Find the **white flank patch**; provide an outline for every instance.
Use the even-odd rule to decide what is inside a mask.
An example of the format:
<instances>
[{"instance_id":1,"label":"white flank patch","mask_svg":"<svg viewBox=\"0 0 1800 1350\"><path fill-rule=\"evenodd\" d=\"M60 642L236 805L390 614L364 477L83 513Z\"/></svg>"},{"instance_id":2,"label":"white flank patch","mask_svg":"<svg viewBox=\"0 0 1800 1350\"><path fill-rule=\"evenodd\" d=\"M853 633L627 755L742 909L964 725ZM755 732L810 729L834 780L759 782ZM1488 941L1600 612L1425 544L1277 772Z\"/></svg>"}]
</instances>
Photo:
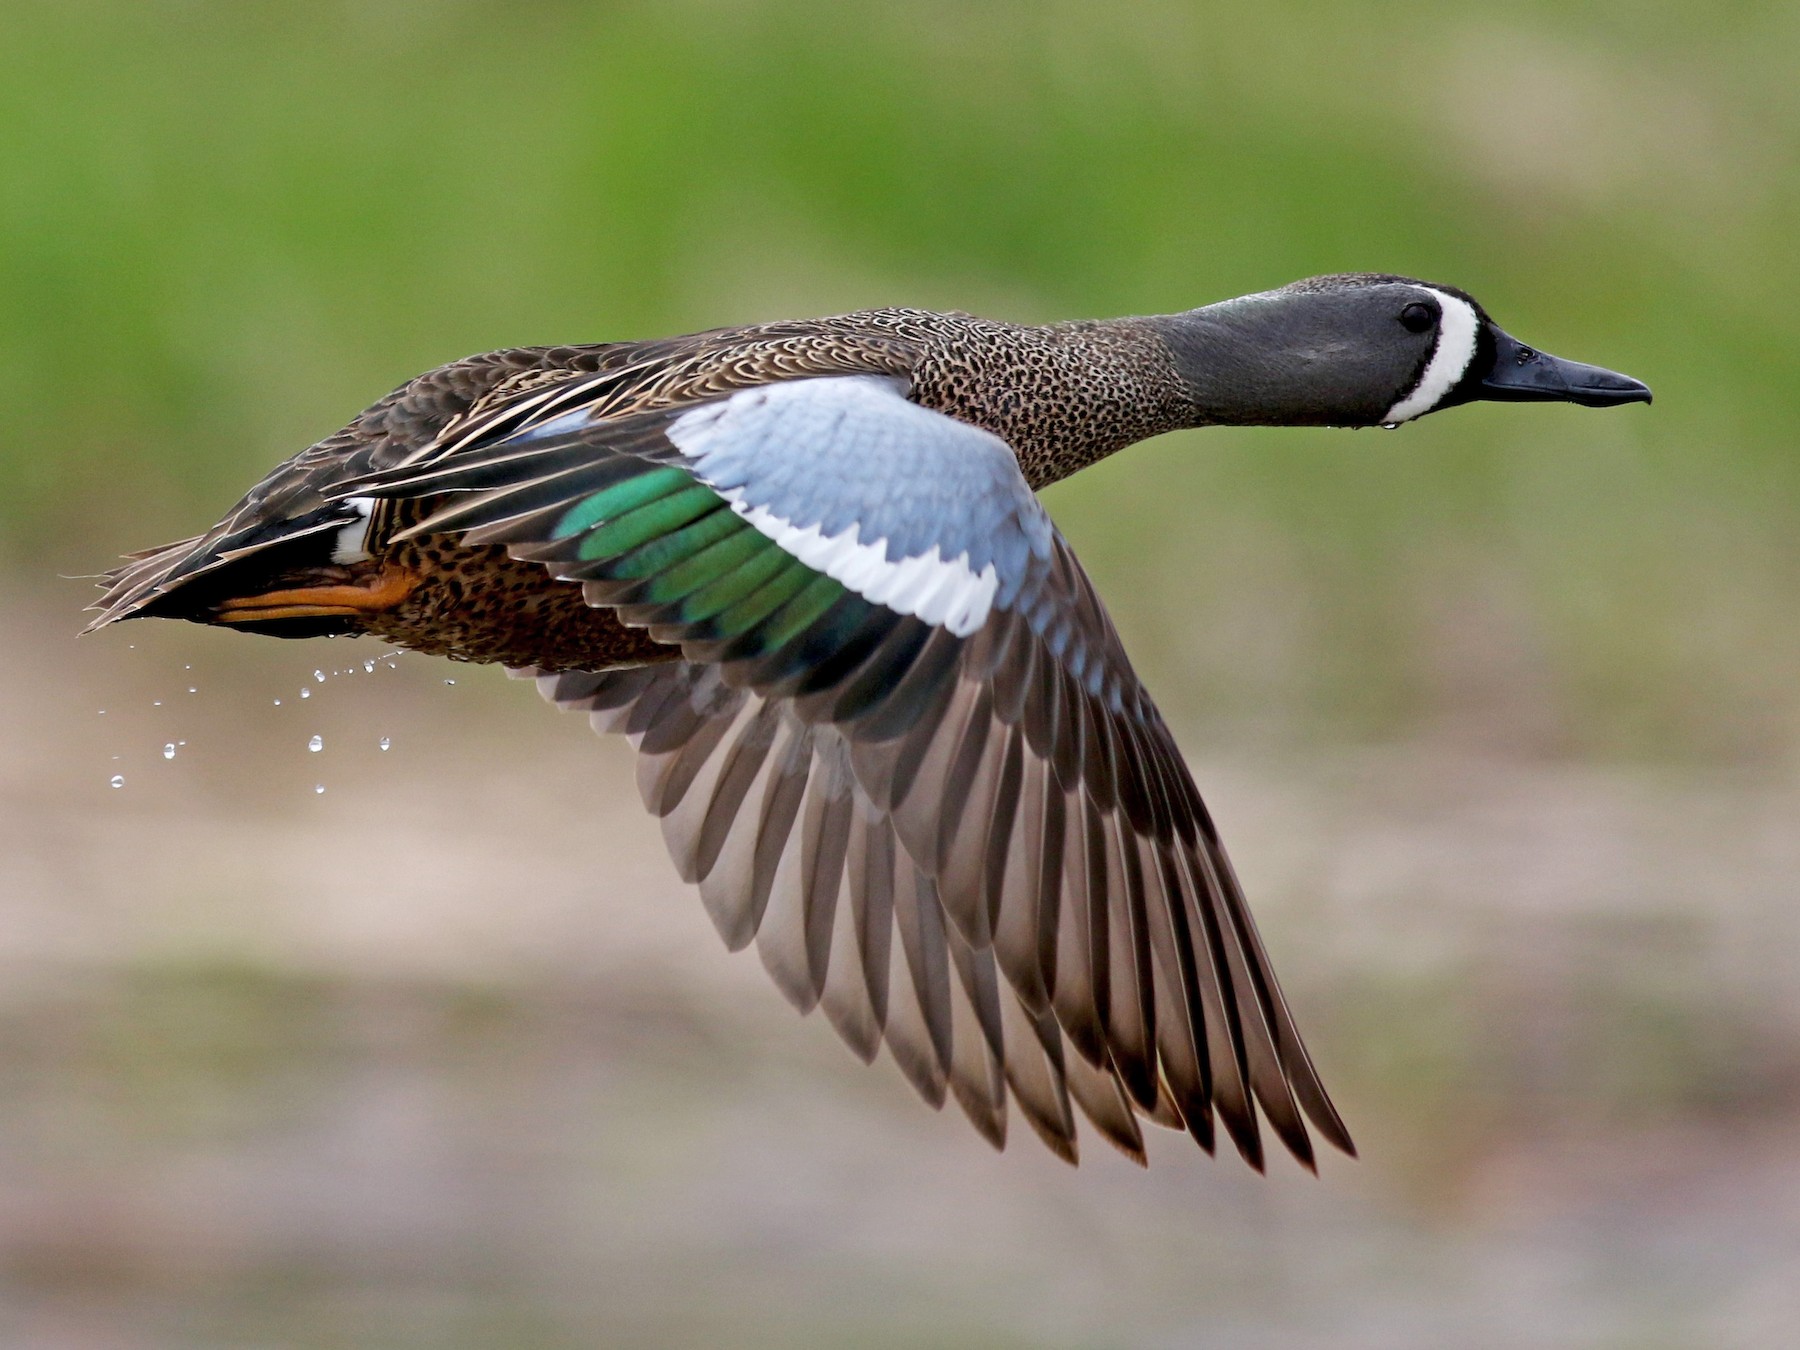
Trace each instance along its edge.
<instances>
[{"instance_id":1,"label":"white flank patch","mask_svg":"<svg viewBox=\"0 0 1800 1350\"><path fill-rule=\"evenodd\" d=\"M1421 378L1411 393L1393 406L1380 420L1384 424L1405 422L1431 411L1456 385L1467 370L1475 354L1480 321L1473 307L1461 298L1426 287L1439 299L1441 311L1437 344Z\"/></svg>"},{"instance_id":2,"label":"white flank patch","mask_svg":"<svg viewBox=\"0 0 1800 1350\"><path fill-rule=\"evenodd\" d=\"M330 559L334 564L345 565L367 560L371 556L364 547L370 518L375 499L371 497L349 497L343 502L358 513L357 518L347 523L337 531Z\"/></svg>"},{"instance_id":3,"label":"white flank patch","mask_svg":"<svg viewBox=\"0 0 1800 1350\"><path fill-rule=\"evenodd\" d=\"M791 556L835 580L864 599L947 630L958 637L967 637L981 627L988 616L999 587L996 569L991 562L978 573L969 566L966 552L953 559L943 559L936 544L926 554L889 562L885 539L859 543L860 521L834 536L825 536L817 525L800 529L764 508L731 501L734 510Z\"/></svg>"}]
</instances>

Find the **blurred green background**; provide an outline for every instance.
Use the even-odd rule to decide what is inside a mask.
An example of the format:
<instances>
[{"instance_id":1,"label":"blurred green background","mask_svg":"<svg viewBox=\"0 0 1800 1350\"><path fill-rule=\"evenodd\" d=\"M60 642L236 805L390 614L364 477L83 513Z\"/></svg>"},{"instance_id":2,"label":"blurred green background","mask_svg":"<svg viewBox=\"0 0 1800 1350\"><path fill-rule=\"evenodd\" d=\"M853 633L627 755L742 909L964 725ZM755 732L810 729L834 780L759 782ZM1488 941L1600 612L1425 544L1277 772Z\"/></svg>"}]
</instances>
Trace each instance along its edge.
<instances>
[{"instance_id":1,"label":"blurred green background","mask_svg":"<svg viewBox=\"0 0 1800 1350\"><path fill-rule=\"evenodd\" d=\"M774 1344L1769 1346L1800 1318L1800 906L1800 618L1800 397L1791 338L1800 280L1800 9L1780 4L1210 4L332 3L297 6L13 0L0 42L0 515L7 824L0 900L0 1343L36 1346ZM727 960L635 812L628 762L497 677L411 658L364 673L365 644L280 644L147 624L72 644L85 585L58 580L208 524L253 479L416 371L481 348L642 336L890 303L955 308L1021 321L1170 311L1332 270L1397 270L1466 287L1522 340L1650 382L1654 409L1472 406L1393 432L1205 431L1138 448L1048 493L1187 747L1367 1161L1260 1181L1159 1139L1148 1177L1098 1155L1071 1174L1018 1147L1000 1159L788 1015L749 958Z\"/></svg>"}]
</instances>

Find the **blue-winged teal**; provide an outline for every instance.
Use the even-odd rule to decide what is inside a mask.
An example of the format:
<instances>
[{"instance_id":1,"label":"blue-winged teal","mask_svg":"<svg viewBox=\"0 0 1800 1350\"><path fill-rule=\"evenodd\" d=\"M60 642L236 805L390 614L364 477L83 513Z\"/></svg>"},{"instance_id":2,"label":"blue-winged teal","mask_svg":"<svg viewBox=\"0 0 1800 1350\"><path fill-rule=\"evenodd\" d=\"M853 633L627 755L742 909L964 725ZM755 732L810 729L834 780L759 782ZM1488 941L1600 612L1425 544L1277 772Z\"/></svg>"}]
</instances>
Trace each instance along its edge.
<instances>
[{"instance_id":1,"label":"blue-winged teal","mask_svg":"<svg viewBox=\"0 0 1800 1350\"><path fill-rule=\"evenodd\" d=\"M109 577L94 627L132 616L176 617L280 636L369 633L417 650L531 670L549 698L636 742L642 790L680 868L733 948L755 941L774 980L802 1011L818 1006L865 1060L885 1043L907 1078L935 1106L950 1092L987 1139L1004 1143L1008 1096L1056 1154L1076 1159L1073 1100L1111 1142L1141 1161L1140 1116L1186 1131L1210 1151L1217 1119L1252 1165L1262 1165L1257 1109L1296 1158L1314 1165L1307 1125L1347 1152L1352 1143L1308 1059L1215 829L1162 718L1135 674L1102 603L1032 492L1151 434L1213 424L1362 426L1399 423L1473 399L1648 402L1644 384L1522 347L1462 291L1389 275L1328 276L1174 315L1028 327L898 308L655 341L507 350L472 357L419 376L271 474L207 534L136 556Z\"/></svg>"}]
</instances>

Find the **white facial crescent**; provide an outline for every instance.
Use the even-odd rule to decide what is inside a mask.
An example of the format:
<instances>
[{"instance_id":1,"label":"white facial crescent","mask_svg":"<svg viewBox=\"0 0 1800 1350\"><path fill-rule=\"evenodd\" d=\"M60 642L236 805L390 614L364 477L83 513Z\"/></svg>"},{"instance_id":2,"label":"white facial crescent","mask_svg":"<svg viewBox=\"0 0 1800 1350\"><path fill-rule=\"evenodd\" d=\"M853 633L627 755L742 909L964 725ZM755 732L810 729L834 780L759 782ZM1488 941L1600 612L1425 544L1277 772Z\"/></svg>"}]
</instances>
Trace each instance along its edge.
<instances>
[{"instance_id":1,"label":"white facial crescent","mask_svg":"<svg viewBox=\"0 0 1800 1350\"><path fill-rule=\"evenodd\" d=\"M1379 420L1386 425L1405 422L1431 411L1460 381L1474 359L1481 322L1472 305L1456 296L1431 288L1426 288L1439 300L1441 315L1436 346L1420 380L1410 393L1390 408Z\"/></svg>"}]
</instances>

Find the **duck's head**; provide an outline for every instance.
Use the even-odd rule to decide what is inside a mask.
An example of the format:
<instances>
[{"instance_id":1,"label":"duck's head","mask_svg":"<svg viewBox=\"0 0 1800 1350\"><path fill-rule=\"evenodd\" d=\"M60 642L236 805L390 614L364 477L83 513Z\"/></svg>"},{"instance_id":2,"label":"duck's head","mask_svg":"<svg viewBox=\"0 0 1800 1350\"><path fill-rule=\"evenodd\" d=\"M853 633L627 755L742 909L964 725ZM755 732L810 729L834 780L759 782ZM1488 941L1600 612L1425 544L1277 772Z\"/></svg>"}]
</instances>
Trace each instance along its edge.
<instances>
[{"instance_id":1,"label":"duck's head","mask_svg":"<svg viewBox=\"0 0 1800 1350\"><path fill-rule=\"evenodd\" d=\"M1388 274L1341 274L1311 278L1274 290L1231 300L1155 321L1192 396L1198 420L1207 424L1360 426L1398 424L1447 407L1476 400L1573 402L1591 407L1651 400L1649 387L1623 374L1549 355L1518 341L1495 324L1480 304L1460 289Z\"/></svg>"}]
</instances>

